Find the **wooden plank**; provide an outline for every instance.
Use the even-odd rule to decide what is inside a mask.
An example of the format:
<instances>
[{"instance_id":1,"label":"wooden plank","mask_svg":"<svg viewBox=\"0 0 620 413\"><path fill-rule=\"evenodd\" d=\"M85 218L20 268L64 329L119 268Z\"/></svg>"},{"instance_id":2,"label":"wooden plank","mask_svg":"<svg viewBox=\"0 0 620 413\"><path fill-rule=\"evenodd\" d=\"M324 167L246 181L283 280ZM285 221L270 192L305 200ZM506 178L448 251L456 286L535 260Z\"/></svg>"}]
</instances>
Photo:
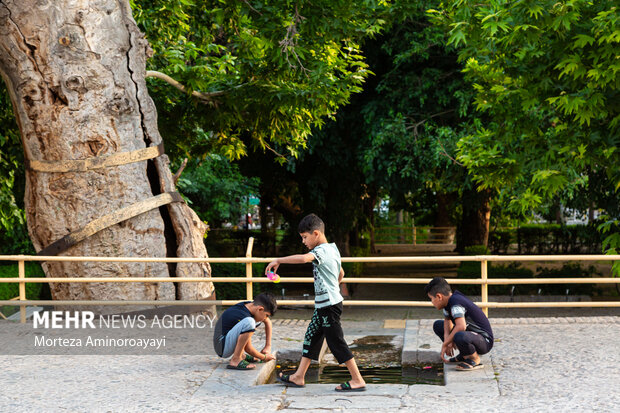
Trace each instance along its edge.
<instances>
[{"instance_id":1,"label":"wooden plank","mask_svg":"<svg viewBox=\"0 0 620 413\"><path fill-rule=\"evenodd\" d=\"M584 277L582 278L547 278L525 279L487 279L487 285L556 284L620 284L620 278L613 277L605 278L594 278ZM26 279L26 283L48 283L79 282L83 283L92 282L102 283L107 282L170 282L171 278L165 277L103 277L99 278L79 277L32 277ZM350 284L427 284L432 278L366 278L350 277L345 280ZM175 278L174 282L226 282L247 282L248 278L243 276L233 277L219 277L215 276L210 278L200 277L191 277ZM484 282L479 278L474 279L454 278L449 280L450 284L471 285L479 285ZM310 277L282 277L279 283L313 283L314 279ZM0 278L0 283L20 283L19 277ZM272 283L265 277L254 277L251 282L266 283ZM18 300L18 297L11 300Z\"/></svg>"},{"instance_id":2,"label":"wooden plank","mask_svg":"<svg viewBox=\"0 0 620 413\"><path fill-rule=\"evenodd\" d=\"M253 300L253 286L252 282L246 282L246 300ZM249 258L253 255L252 254L254 239L253 237L249 237L246 253L246 257ZM252 263L246 263L246 277L251 281L253 277L252 272Z\"/></svg>"}]
</instances>

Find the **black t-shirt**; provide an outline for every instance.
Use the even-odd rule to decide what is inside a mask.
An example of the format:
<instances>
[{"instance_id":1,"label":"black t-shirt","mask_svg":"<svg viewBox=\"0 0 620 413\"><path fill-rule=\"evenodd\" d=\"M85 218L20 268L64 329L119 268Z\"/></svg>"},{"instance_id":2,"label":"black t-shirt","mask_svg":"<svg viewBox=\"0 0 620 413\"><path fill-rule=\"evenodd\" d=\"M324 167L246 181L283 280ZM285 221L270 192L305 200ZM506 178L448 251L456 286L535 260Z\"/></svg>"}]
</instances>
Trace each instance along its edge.
<instances>
[{"instance_id":1,"label":"black t-shirt","mask_svg":"<svg viewBox=\"0 0 620 413\"><path fill-rule=\"evenodd\" d=\"M489 321L483 311L468 298L457 290L450 296L447 306L443 309L444 316L454 322L455 318L464 317L466 324L466 330L475 332L480 334L492 343L493 341L493 332Z\"/></svg>"},{"instance_id":2,"label":"black t-shirt","mask_svg":"<svg viewBox=\"0 0 620 413\"><path fill-rule=\"evenodd\" d=\"M247 317L252 317L251 313L248 309L245 304L252 302L250 301L246 301L244 302L240 302L224 311L220 318L222 324L222 328L221 335L225 336L238 322ZM247 330L250 331L255 331L253 330Z\"/></svg>"},{"instance_id":3,"label":"black t-shirt","mask_svg":"<svg viewBox=\"0 0 620 413\"><path fill-rule=\"evenodd\" d=\"M214 348L217 354L221 356L223 351L224 341L223 339L226 335L238 322L247 317L252 317L252 315L245 305L252 301L246 301L244 302L240 302L224 311L218 320L215 327L213 341ZM251 332L256 330L247 330Z\"/></svg>"}]
</instances>

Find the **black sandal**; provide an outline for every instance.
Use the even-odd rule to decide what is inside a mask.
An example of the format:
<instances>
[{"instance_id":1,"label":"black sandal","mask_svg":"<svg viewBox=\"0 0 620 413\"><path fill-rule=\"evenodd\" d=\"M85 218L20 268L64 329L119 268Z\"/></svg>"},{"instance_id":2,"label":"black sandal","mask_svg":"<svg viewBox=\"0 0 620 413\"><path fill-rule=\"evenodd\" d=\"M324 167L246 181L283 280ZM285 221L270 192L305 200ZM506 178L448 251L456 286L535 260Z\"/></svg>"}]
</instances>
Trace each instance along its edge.
<instances>
[{"instance_id":1,"label":"black sandal","mask_svg":"<svg viewBox=\"0 0 620 413\"><path fill-rule=\"evenodd\" d=\"M466 360L464 358L461 354L456 355L458 356L453 357L448 360L448 363L460 363Z\"/></svg>"},{"instance_id":2,"label":"black sandal","mask_svg":"<svg viewBox=\"0 0 620 413\"><path fill-rule=\"evenodd\" d=\"M228 369L239 370L251 370L255 369L255 366L249 367L250 363L245 360L241 360L237 365L238 366L234 366L229 364L225 367Z\"/></svg>"},{"instance_id":3,"label":"black sandal","mask_svg":"<svg viewBox=\"0 0 620 413\"><path fill-rule=\"evenodd\" d=\"M366 387L352 388L349 381L343 383L339 386L342 388L335 388L335 391L340 392L361 392L366 391Z\"/></svg>"},{"instance_id":4,"label":"black sandal","mask_svg":"<svg viewBox=\"0 0 620 413\"><path fill-rule=\"evenodd\" d=\"M460 363L456 366L456 370L461 371L469 371L479 369L484 367L485 366L481 363L476 363L474 360L470 359L465 359L464 361Z\"/></svg>"},{"instance_id":5,"label":"black sandal","mask_svg":"<svg viewBox=\"0 0 620 413\"><path fill-rule=\"evenodd\" d=\"M284 374L280 373L280 375L276 376L277 381L278 381L282 384L286 385L288 387L293 387L302 388L306 386L304 385L300 385L295 383L290 380L290 374Z\"/></svg>"}]
</instances>

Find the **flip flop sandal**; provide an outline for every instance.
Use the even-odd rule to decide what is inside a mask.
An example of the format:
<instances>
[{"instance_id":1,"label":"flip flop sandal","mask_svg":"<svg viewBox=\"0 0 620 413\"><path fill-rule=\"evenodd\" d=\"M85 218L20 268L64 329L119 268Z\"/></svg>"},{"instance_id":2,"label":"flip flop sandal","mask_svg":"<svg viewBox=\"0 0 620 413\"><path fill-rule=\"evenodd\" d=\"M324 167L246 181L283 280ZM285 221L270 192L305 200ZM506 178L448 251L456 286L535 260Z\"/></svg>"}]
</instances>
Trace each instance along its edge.
<instances>
[{"instance_id":1,"label":"flip flop sandal","mask_svg":"<svg viewBox=\"0 0 620 413\"><path fill-rule=\"evenodd\" d=\"M339 386L342 388L335 388L335 391L340 392L361 392L366 391L366 387L352 388L349 381L343 383Z\"/></svg>"},{"instance_id":2,"label":"flip flop sandal","mask_svg":"<svg viewBox=\"0 0 620 413\"><path fill-rule=\"evenodd\" d=\"M237 365L238 366L227 365L226 369L241 370L250 370L255 369L255 366L251 367L248 367L250 363L245 360L241 360Z\"/></svg>"},{"instance_id":3,"label":"flip flop sandal","mask_svg":"<svg viewBox=\"0 0 620 413\"><path fill-rule=\"evenodd\" d=\"M458 356L453 357L448 360L448 363L458 363L463 362L465 361L464 357L460 354L456 355Z\"/></svg>"},{"instance_id":4,"label":"flip flop sandal","mask_svg":"<svg viewBox=\"0 0 620 413\"><path fill-rule=\"evenodd\" d=\"M285 385L288 387L293 387L302 388L306 386L304 385L300 385L295 383L290 380L290 374L281 374L277 376L276 375L276 380Z\"/></svg>"},{"instance_id":5,"label":"flip flop sandal","mask_svg":"<svg viewBox=\"0 0 620 413\"><path fill-rule=\"evenodd\" d=\"M482 363L477 364L474 360L469 359L465 359L464 361L460 363L456 366L456 370L461 371L469 371L479 369L484 367Z\"/></svg>"},{"instance_id":6,"label":"flip flop sandal","mask_svg":"<svg viewBox=\"0 0 620 413\"><path fill-rule=\"evenodd\" d=\"M259 360L249 354L246 354L245 359L243 359L249 363L263 363L263 360Z\"/></svg>"}]
</instances>

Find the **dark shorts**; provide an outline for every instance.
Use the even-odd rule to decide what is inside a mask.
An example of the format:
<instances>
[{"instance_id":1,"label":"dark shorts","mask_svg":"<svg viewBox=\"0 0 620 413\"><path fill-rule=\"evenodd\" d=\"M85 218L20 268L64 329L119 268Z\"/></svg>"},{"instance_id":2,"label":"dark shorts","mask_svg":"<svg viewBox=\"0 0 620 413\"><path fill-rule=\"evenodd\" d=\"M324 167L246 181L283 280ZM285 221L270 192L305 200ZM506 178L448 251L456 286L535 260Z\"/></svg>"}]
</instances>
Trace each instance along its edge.
<instances>
[{"instance_id":1,"label":"dark shorts","mask_svg":"<svg viewBox=\"0 0 620 413\"><path fill-rule=\"evenodd\" d=\"M304 337L303 350L302 356L314 360L318 360L319 354L323 343L323 339L327 340L327 345L340 365L353 358L353 356L344 338L343 331L340 322L343 307L342 302L334 305L321 308L315 309L310 323Z\"/></svg>"}]
</instances>

